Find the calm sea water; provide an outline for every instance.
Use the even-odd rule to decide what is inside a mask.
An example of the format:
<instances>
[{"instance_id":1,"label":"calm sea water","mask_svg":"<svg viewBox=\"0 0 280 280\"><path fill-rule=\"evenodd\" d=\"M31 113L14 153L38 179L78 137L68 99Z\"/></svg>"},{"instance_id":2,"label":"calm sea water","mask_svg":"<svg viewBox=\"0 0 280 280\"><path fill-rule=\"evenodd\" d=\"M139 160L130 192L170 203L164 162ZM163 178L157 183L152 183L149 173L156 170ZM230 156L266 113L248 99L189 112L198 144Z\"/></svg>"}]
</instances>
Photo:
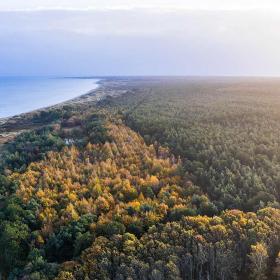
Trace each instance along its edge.
<instances>
[{"instance_id":1,"label":"calm sea water","mask_svg":"<svg viewBox=\"0 0 280 280\"><path fill-rule=\"evenodd\" d=\"M57 104L64 101L71 99L97 88L96 79L63 78L28 78L0 77L0 118L7 117L31 111L37 109Z\"/></svg>"}]
</instances>

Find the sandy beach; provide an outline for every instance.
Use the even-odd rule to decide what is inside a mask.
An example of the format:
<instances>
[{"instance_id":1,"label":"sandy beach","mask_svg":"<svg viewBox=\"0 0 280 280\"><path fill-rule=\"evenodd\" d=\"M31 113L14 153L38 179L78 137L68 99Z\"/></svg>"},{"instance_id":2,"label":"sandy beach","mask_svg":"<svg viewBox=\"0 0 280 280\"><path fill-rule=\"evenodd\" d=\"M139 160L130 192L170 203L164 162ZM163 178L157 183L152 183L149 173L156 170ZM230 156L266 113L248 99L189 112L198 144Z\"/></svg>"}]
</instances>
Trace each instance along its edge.
<instances>
[{"instance_id":1,"label":"sandy beach","mask_svg":"<svg viewBox=\"0 0 280 280\"><path fill-rule=\"evenodd\" d=\"M30 112L5 118L0 118L0 145L4 144L9 141L10 141L20 134L31 129L36 129L42 125L32 122L32 118L42 112L47 112L54 109L59 109L65 106L82 106L84 105L88 107L90 105L94 106L97 102L109 96L114 97L122 94L125 92L122 88L123 81L119 80L117 81L113 79L99 79L96 83L98 87L90 91L75 98L47 107L39 109L34 110Z\"/></svg>"},{"instance_id":2,"label":"sandy beach","mask_svg":"<svg viewBox=\"0 0 280 280\"><path fill-rule=\"evenodd\" d=\"M79 96L51 106L38 109L25 113L9 117L4 118L0 118L0 145L5 143L11 140L18 135L23 132L31 129L37 126L28 121L35 115L39 113L44 111L46 112L53 109L58 109L64 106L72 106L76 104L87 104L94 103L102 99L106 95L102 85L101 79L96 82L98 86L94 89L86 93Z\"/></svg>"}]
</instances>

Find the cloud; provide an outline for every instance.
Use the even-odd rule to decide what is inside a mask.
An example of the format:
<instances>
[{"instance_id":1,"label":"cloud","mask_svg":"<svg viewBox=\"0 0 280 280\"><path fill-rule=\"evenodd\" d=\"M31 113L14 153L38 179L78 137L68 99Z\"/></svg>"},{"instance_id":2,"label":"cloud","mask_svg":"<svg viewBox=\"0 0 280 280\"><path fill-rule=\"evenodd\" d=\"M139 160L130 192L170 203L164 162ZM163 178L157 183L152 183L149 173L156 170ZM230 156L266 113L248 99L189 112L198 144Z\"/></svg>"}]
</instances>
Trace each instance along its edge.
<instances>
[{"instance_id":1,"label":"cloud","mask_svg":"<svg viewBox=\"0 0 280 280\"><path fill-rule=\"evenodd\" d=\"M278 0L234 0L236 1L228 0L151 0L108 0L104 1L96 0L30 0L23 1L19 0L0 1L0 10L11 11L13 10L18 11L45 10L55 9L74 10L123 9L141 9L164 10L177 10L188 9L192 10L196 9L213 10L231 10L262 9L280 10L280 4Z\"/></svg>"},{"instance_id":2,"label":"cloud","mask_svg":"<svg viewBox=\"0 0 280 280\"><path fill-rule=\"evenodd\" d=\"M85 75L89 74L98 75L140 75L151 74L166 75L170 74L195 75L219 75L223 74L232 75L273 75L280 74L280 36L278 29L280 18L278 12L265 12L261 10L196 10L180 9L174 10L140 9L118 9L115 5L113 9L102 8L86 10L65 9L49 10L41 10L4 12L0 12L0 75L17 75L21 74L32 75L59 75Z\"/></svg>"}]
</instances>

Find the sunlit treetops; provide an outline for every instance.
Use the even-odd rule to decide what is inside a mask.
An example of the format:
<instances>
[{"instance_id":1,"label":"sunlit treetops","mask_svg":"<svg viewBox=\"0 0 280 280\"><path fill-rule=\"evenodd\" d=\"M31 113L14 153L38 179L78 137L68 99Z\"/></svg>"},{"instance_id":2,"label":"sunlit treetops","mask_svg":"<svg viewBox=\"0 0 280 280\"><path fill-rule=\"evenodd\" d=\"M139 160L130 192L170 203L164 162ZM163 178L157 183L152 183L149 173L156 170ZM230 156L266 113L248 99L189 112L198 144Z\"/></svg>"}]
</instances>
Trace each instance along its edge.
<instances>
[{"instance_id":1,"label":"sunlit treetops","mask_svg":"<svg viewBox=\"0 0 280 280\"><path fill-rule=\"evenodd\" d=\"M112 141L101 144L94 144L88 143L85 148L79 149L74 146L66 147L60 152L49 152L45 161L33 162L23 174L15 174L11 176L19 182L17 194L26 204L35 203L39 205L37 215L42 225L42 237L45 238L57 228L81 217L86 214L92 214L96 216L96 222L92 224L92 230L102 233L106 230L106 224L116 221L132 232L140 234L146 228L152 225L165 220L177 220L183 215L189 214L193 215L200 212L214 214L216 210L205 195L196 187L184 177L181 166L181 162L169 153L168 149L153 145L147 146L138 134L121 124L107 123L108 134ZM133 224L138 225L133 228Z\"/></svg>"}]
</instances>

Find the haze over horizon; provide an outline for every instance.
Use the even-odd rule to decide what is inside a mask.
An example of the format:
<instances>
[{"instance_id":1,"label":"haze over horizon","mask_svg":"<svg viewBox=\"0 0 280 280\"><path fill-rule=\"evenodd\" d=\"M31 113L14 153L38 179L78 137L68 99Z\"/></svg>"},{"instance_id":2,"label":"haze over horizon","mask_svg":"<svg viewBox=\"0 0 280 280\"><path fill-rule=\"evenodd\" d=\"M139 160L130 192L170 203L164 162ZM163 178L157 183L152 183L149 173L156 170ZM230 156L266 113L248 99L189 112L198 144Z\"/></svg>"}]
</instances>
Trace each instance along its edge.
<instances>
[{"instance_id":1,"label":"haze over horizon","mask_svg":"<svg viewBox=\"0 0 280 280\"><path fill-rule=\"evenodd\" d=\"M50 0L31 0L27 1L14 0L0 3L0 61L0 76L69 76L152 75L224 76L280 76L280 34L277 29L280 24L280 2L271 0L267 1L225 1L219 0L211 1L211 6L207 0L191 1L174 0L170 1L146 1L111 0L104 2L88 0L79 1L67 0L56 1Z\"/></svg>"}]
</instances>

